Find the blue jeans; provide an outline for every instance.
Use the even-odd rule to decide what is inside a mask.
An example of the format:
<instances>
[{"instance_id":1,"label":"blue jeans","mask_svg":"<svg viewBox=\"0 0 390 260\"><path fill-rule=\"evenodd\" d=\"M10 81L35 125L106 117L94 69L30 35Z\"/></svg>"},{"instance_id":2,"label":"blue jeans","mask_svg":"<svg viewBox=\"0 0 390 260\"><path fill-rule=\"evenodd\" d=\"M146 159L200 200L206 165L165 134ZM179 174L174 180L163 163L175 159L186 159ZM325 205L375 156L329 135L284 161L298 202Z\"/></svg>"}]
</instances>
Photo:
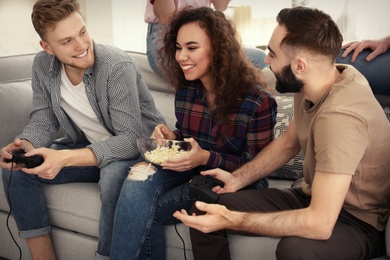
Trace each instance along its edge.
<instances>
[{"instance_id":1,"label":"blue jeans","mask_svg":"<svg viewBox=\"0 0 390 260\"><path fill-rule=\"evenodd\" d=\"M159 27L162 26L158 23L149 23L148 28L146 42L147 50L146 52L149 64L153 71L157 74L158 70L157 63L156 64L157 52L162 45L163 40L161 36L159 36ZM248 59L257 67L261 69L268 66L264 61L266 56L266 52L260 49L256 48L252 48L244 47L244 50Z\"/></svg>"},{"instance_id":2,"label":"blue jeans","mask_svg":"<svg viewBox=\"0 0 390 260\"><path fill-rule=\"evenodd\" d=\"M165 259L165 237L163 224L156 224L155 220L157 213L157 209L161 204L161 199L175 209L167 210L167 216L163 215L162 223L173 221L173 215L174 210L184 208L190 208L194 202L188 195L188 188L184 189L186 183L194 176L199 174L199 170L193 170L185 172L178 172L163 170L159 167L156 167L156 172L145 180L140 181L127 178L124 183L118 200L115 217L111 253L111 259ZM149 237L152 232L153 238ZM174 194L171 190L175 190ZM170 196L164 196L170 194Z\"/></svg>"},{"instance_id":3,"label":"blue jeans","mask_svg":"<svg viewBox=\"0 0 390 260\"><path fill-rule=\"evenodd\" d=\"M344 50L340 53L336 60L336 63L340 63L353 65L356 68L365 76L369 83L371 87L374 94L390 95L390 66L389 68L390 60L390 49L386 52L378 56L373 60L369 62L366 61L366 56L372 52L369 48L361 52L352 64L351 59L353 52L349 54L346 58L340 58Z\"/></svg>"},{"instance_id":4,"label":"blue jeans","mask_svg":"<svg viewBox=\"0 0 390 260\"><path fill-rule=\"evenodd\" d=\"M269 65L264 62L266 55L267 55L266 52L261 49L257 48L243 47L245 48L243 48L247 57L254 65L260 69L262 69L266 67L269 67Z\"/></svg>"},{"instance_id":5,"label":"blue jeans","mask_svg":"<svg viewBox=\"0 0 390 260\"><path fill-rule=\"evenodd\" d=\"M160 24L158 23L149 23L148 25L146 43L147 50L146 51L147 56L149 64L153 71L157 74L158 74L158 70L156 62L158 49L162 46L162 39L159 38L159 30Z\"/></svg>"},{"instance_id":6,"label":"blue jeans","mask_svg":"<svg viewBox=\"0 0 390 260\"><path fill-rule=\"evenodd\" d=\"M115 216L113 236L111 250L111 260L132 259L140 259L144 260L149 259L165 259L166 251L164 225L168 225L180 222L173 217L173 213L177 210L183 209L190 210L193 205L194 201L189 195L188 186L188 181L194 176L199 174L199 170L194 170L186 172L181 172L165 171L157 167L157 172L146 180L140 181L126 179L123 185L117 205ZM249 188L263 188L268 187L268 183L267 178L248 187Z\"/></svg>"},{"instance_id":7,"label":"blue jeans","mask_svg":"<svg viewBox=\"0 0 390 260\"><path fill-rule=\"evenodd\" d=\"M54 184L60 184L78 182L99 182L99 186L101 193L101 207L99 227L99 240L97 252L97 256L104 258L109 256L111 242L113 221L116 204L123 182L127 175L130 166L139 160L133 160L113 162L101 169L97 167L69 167L63 168L53 180L43 179L35 175L30 175L20 171L14 171L11 178L11 172L3 168L2 177L5 194L9 195L9 201L12 212L18 227L21 238L30 238L50 233L50 225L48 217L48 211L43 192L39 183ZM51 148L58 150L65 149L75 149L85 147L86 143L71 147L55 143Z\"/></svg>"}]
</instances>

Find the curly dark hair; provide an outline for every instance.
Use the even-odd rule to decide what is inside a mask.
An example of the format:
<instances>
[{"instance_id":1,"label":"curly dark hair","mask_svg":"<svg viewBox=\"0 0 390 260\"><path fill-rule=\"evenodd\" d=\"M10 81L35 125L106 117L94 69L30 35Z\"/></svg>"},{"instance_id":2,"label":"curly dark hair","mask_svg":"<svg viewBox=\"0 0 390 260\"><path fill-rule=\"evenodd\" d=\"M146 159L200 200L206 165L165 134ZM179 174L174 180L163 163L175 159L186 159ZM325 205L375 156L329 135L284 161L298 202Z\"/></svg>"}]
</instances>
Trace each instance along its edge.
<instances>
[{"instance_id":1,"label":"curly dark hair","mask_svg":"<svg viewBox=\"0 0 390 260\"><path fill-rule=\"evenodd\" d=\"M175 59L177 37L179 29L186 24L197 22L209 38L211 43L211 62L210 73L213 80L213 93L215 97L215 109L212 116L218 119L225 118L238 98L250 88L260 84L260 70L255 67L245 56L240 40L232 23L225 17L224 13L205 7L195 8L190 6L185 8L173 15L166 29L163 46L158 52L158 62L160 70L160 74L167 80L171 87L177 90L187 86L192 83L187 81L179 65Z\"/></svg>"},{"instance_id":2,"label":"curly dark hair","mask_svg":"<svg viewBox=\"0 0 390 260\"><path fill-rule=\"evenodd\" d=\"M53 25L57 22L67 17L74 12L80 13L80 7L79 3L75 0L38 0L34 5L31 17L34 28L40 37L44 39L45 34L47 28Z\"/></svg>"}]
</instances>

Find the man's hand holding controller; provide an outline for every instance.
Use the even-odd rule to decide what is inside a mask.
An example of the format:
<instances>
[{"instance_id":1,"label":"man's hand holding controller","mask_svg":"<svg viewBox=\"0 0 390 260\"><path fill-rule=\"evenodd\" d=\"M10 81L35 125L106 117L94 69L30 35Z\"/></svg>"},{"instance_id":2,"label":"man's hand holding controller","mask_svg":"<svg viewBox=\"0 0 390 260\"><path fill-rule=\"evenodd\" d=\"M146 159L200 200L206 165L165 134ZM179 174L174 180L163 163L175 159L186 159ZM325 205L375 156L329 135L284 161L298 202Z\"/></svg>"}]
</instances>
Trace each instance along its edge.
<instances>
[{"instance_id":1,"label":"man's hand holding controller","mask_svg":"<svg viewBox=\"0 0 390 260\"><path fill-rule=\"evenodd\" d=\"M34 148L31 143L25 140L15 139L12 143L5 147L1 151L1 167L10 169L12 166L9 165L10 162L14 163L12 170L19 170L23 168L33 168L38 166L43 163L43 158L41 155L25 156L26 150L30 150Z\"/></svg>"},{"instance_id":2,"label":"man's hand holding controller","mask_svg":"<svg viewBox=\"0 0 390 260\"><path fill-rule=\"evenodd\" d=\"M13 162L17 164L21 164L24 165L25 168L34 168L42 164L43 162L44 161L42 156L41 155L25 156L25 150L21 149L20 150L15 152L11 152L12 158L10 159L4 159L5 162L10 163L8 162Z\"/></svg>"}]
</instances>

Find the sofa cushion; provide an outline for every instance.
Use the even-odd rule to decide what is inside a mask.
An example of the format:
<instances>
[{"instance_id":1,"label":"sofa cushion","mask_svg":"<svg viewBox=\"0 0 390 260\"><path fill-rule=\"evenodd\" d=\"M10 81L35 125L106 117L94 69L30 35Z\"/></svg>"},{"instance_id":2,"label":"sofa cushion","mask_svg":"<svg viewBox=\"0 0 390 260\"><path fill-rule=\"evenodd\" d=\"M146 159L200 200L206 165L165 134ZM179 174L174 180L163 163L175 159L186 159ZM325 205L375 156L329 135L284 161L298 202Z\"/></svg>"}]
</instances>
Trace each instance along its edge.
<instances>
[{"instance_id":1,"label":"sofa cushion","mask_svg":"<svg viewBox=\"0 0 390 260\"><path fill-rule=\"evenodd\" d=\"M100 194L97 183L69 183L67 184L60 184L56 185L50 184L42 184L47 202L50 223L54 226L64 229L70 230L74 232L80 233L94 237L98 237L98 227L101 203L100 200Z\"/></svg>"},{"instance_id":2,"label":"sofa cushion","mask_svg":"<svg viewBox=\"0 0 390 260\"><path fill-rule=\"evenodd\" d=\"M349 53L347 57L343 58L341 56L343 52L340 53L336 60L337 63L349 64L353 66L361 72L366 78L370 84L371 87L374 94L390 96L390 75L389 71L388 66L383 66L390 63L390 49L385 53L377 56L376 58L369 62L366 61L366 57L373 51L369 49L364 49L358 56L355 62L351 62L353 52Z\"/></svg>"},{"instance_id":3,"label":"sofa cushion","mask_svg":"<svg viewBox=\"0 0 390 260\"><path fill-rule=\"evenodd\" d=\"M390 96L386 95L379 94L375 94L375 96L378 101L382 106L383 107L390 107Z\"/></svg>"},{"instance_id":4,"label":"sofa cushion","mask_svg":"<svg viewBox=\"0 0 390 260\"><path fill-rule=\"evenodd\" d=\"M2 122L0 125L0 147L3 147L11 142L16 135L19 134L28 123L32 104L32 97L31 80L27 80L17 81L14 82L0 83L0 105L1 103L0 116Z\"/></svg>"},{"instance_id":5,"label":"sofa cushion","mask_svg":"<svg viewBox=\"0 0 390 260\"><path fill-rule=\"evenodd\" d=\"M5 193L3 188L2 175L2 168L0 168L0 211L3 211L8 212L9 210L9 206L7 202L7 197Z\"/></svg>"},{"instance_id":6,"label":"sofa cushion","mask_svg":"<svg viewBox=\"0 0 390 260\"><path fill-rule=\"evenodd\" d=\"M162 114L164 117L166 121L166 125L172 130L177 129L175 128L176 118L174 108L174 95L170 93L163 92L152 90L151 89L151 94L154 100L155 104L157 108Z\"/></svg>"},{"instance_id":7,"label":"sofa cushion","mask_svg":"<svg viewBox=\"0 0 390 260\"><path fill-rule=\"evenodd\" d=\"M279 94L274 96L278 104L278 110L275 128L275 139L279 137L280 135L284 133L293 117L294 112L293 105L293 100L294 98L292 94L282 95ZM303 166L304 156L302 151L282 167L275 172L270 175L271 178L283 179L294 180L300 179L303 175Z\"/></svg>"}]
</instances>

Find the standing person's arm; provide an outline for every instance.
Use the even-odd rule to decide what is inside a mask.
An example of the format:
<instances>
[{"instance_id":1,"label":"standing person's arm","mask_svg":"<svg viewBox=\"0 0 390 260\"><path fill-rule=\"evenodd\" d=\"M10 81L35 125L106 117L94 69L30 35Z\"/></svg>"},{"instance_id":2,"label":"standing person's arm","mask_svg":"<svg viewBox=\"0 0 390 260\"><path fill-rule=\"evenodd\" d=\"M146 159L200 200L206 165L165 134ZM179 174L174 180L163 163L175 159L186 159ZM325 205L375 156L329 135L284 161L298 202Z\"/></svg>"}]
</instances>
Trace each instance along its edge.
<instances>
[{"instance_id":1,"label":"standing person's arm","mask_svg":"<svg viewBox=\"0 0 390 260\"><path fill-rule=\"evenodd\" d=\"M211 1L215 9L219 11L225 11L227 8L230 1L231 0L213 0Z\"/></svg>"},{"instance_id":2,"label":"standing person's arm","mask_svg":"<svg viewBox=\"0 0 390 260\"><path fill-rule=\"evenodd\" d=\"M343 49L346 49L342 55L342 59L343 58L347 57L350 52L354 52L351 59L351 63L355 61L357 57L363 50L368 48L372 50L372 54L371 52L366 58L367 62L372 60L379 55L385 53L390 47L390 35L388 36L378 40L369 40L357 41L351 42L342 46Z\"/></svg>"},{"instance_id":3,"label":"standing person's arm","mask_svg":"<svg viewBox=\"0 0 390 260\"><path fill-rule=\"evenodd\" d=\"M158 19L160 23L167 23L169 19L169 18L176 9L175 1L173 0L154 0L153 5L153 11L155 15Z\"/></svg>"}]
</instances>

